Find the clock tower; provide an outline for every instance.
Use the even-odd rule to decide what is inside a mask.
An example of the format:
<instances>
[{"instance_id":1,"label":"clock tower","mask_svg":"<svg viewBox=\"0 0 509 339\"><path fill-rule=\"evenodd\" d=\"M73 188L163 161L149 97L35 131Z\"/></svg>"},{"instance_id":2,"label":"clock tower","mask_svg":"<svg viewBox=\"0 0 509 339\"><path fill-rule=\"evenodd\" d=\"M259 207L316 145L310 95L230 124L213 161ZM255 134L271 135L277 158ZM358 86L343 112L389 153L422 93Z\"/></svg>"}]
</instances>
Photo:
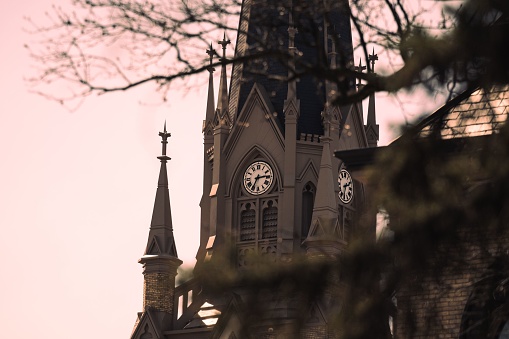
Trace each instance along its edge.
<instances>
[{"instance_id":1,"label":"clock tower","mask_svg":"<svg viewBox=\"0 0 509 339\"><path fill-rule=\"evenodd\" d=\"M337 230L334 236L339 248L345 245L349 226L362 196L354 194L358 190L363 191L359 183L354 183L339 161L333 155L333 151L368 147L361 105L352 104L339 107L331 104L334 94L354 90L354 79L346 80L343 88L306 73L305 67L327 67L332 70L341 67L354 67L348 1L338 1L326 8L318 8L314 1L285 6L262 0L244 0L234 58L242 60L233 64L230 87L228 92L226 71L227 51L230 42L225 35L220 43L222 64L217 106L214 110L212 71L210 67L209 97L204 125L204 174L201 204L201 239L197 256L198 264L231 249L236 253L230 264L240 269L249 269L247 258L253 253L269 257L275 261L290 260L294 253L306 253L312 239L307 240L314 218L327 209L327 218L335 219L334 226ZM274 57L256 55L261 50ZM313 244L313 252L321 250Z\"/></svg>"}]
</instances>

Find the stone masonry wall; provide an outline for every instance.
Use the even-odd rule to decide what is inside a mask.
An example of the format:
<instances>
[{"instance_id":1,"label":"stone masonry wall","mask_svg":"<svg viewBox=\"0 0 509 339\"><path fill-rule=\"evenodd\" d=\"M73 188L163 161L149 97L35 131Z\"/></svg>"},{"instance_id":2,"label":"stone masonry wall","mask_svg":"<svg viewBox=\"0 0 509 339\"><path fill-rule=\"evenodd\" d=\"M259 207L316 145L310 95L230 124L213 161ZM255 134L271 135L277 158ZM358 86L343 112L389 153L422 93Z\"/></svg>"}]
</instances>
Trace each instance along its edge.
<instances>
[{"instance_id":1,"label":"stone masonry wall","mask_svg":"<svg viewBox=\"0 0 509 339\"><path fill-rule=\"evenodd\" d=\"M395 322L395 338L459 338L461 334L461 323L465 307L473 290L474 284L480 280L498 256L506 254L509 246L509 238L507 232L493 232L484 235L479 240L479 234L477 229L476 232L470 233L463 231L458 242L444 245L446 255L432 265L429 270L406 280L402 287L397 293L397 303L398 313ZM437 267L441 268L439 276L433 270ZM447 260L447 253L455 259ZM461 258L461 262L457 262L457 258Z\"/></svg>"}]
</instances>

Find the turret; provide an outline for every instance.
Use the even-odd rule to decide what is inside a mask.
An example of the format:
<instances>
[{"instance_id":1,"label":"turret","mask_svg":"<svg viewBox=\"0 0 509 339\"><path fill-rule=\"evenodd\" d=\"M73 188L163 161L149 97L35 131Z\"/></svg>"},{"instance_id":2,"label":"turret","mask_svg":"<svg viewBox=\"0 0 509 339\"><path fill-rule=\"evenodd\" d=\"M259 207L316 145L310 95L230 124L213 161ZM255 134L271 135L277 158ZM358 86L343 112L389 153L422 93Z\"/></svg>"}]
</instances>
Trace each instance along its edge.
<instances>
[{"instance_id":1,"label":"turret","mask_svg":"<svg viewBox=\"0 0 509 339\"><path fill-rule=\"evenodd\" d=\"M367 67L362 65L362 59L359 59L359 65L354 67L355 71L359 73L363 73L364 69L365 71ZM361 101L357 103L361 117L364 119L364 113L362 101ZM361 90L363 88L362 79L359 77L357 80L357 85L356 83L357 90Z\"/></svg>"},{"instance_id":2,"label":"turret","mask_svg":"<svg viewBox=\"0 0 509 339\"><path fill-rule=\"evenodd\" d=\"M284 179L283 184L285 195L283 202L283 209L286 211L293 211L295 202L296 161L297 125L300 114L300 102L297 98L296 82L295 75L295 37L297 30L292 24L290 15L290 25L288 29L289 41L289 50L290 58L288 66L288 76L289 80L286 98L284 102L285 128ZM294 213L284 213L282 217L280 234L277 236L282 239L280 250L283 255L290 255L299 244L294 244L294 232L295 217Z\"/></svg>"},{"instance_id":3,"label":"turret","mask_svg":"<svg viewBox=\"0 0 509 339\"><path fill-rule=\"evenodd\" d=\"M205 249L207 257L211 256L218 242L226 240L226 234L221 234L218 238L217 230L224 230L225 216L224 212L225 196L224 196L226 181L225 176L226 172L225 168L226 160L223 151L224 145L229 134L232 125L232 121L228 113L228 97L226 67L226 46L231 43L224 34L223 40L218 42L222 47L222 59L220 83L219 90L217 107L215 113L213 134L212 177L209 194L210 200L209 231L209 235Z\"/></svg>"},{"instance_id":4,"label":"turret","mask_svg":"<svg viewBox=\"0 0 509 339\"><path fill-rule=\"evenodd\" d=\"M203 122L203 142L204 146L203 153L203 191L200 203L201 213L200 246L196 258L199 264L204 255L205 247L210 235L210 198L209 196L212 183L213 150L214 142L215 112L213 72L216 70L212 67L215 52L211 43L209 48L206 52L209 57L209 68L208 66L209 77L208 96L207 98L205 120Z\"/></svg>"},{"instance_id":5,"label":"turret","mask_svg":"<svg viewBox=\"0 0 509 339\"><path fill-rule=\"evenodd\" d=\"M369 147L377 147L378 142L379 138L379 126L376 122L376 113L375 96L374 92L369 95L368 111L367 118L367 123L365 127ZM368 59L371 63L370 72L376 77L374 70L375 63L378 59L377 53L376 55L373 50L372 54L368 56Z\"/></svg>"},{"instance_id":6,"label":"turret","mask_svg":"<svg viewBox=\"0 0 509 339\"><path fill-rule=\"evenodd\" d=\"M163 131L159 133L162 139L162 155L158 157L161 163L158 183L152 218L147 245L144 255L139 261L143 266L144 283L143 312L150 310L169 314L172 318L174 311L174 299L175 279L178 267L183 263L178 257L173 231L166 164L170 159L166 154L167 139L170 135L166 130L166 123Z\"/></svg>"},{"instance_id":7,"label":"turret","mask_svg":"<svg viewBox=\"0 0 509 339\"><path fill-rule=\"evenodd\" d=\"M330 135L331 127L331 116L325 112L324 117L324 126L325 134L322 139L323 145L317 188L317 192L314 204L311 224L307 238L303 242L306 248L307 252L310 256L337 256L343 251L346 244L344 240L340 224L338 219L337 204L335 189L335 176L333 171L330 147L331 139Z\"/></svg>"}]
</instances>

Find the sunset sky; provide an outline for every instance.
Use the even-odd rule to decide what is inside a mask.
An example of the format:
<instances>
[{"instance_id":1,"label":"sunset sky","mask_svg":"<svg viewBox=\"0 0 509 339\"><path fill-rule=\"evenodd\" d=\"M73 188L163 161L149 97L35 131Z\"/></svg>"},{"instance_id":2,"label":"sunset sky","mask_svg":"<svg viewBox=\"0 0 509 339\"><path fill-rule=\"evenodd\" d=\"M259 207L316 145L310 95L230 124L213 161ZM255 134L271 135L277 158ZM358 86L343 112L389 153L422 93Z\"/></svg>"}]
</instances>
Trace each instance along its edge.
<instances>
[{"instance_id":1,"label":"sunset sky","mask_svg":"<svg viewBox=\"0 0 509 339\"><path fill-rule=\"evenodd\" d=\"M198 243L199 221L199 201L201 197L203 148L201 129L206 107L206 86L200 86L185 95L177 90L171 92L168 104L153 105L153 92L149 86L127 92L89 98L73 113L58 104L31 93L22 78L31 75L31 62L22 45L34 39L23 32L23 16L39 17L56 1L44 0L20 0L4 5L0 15L0 34L2 45L0 92L0 174L0 256L3 262L0 278L0 315L3 337L13 339L50 338L55 339L128 338L142 304L142 267L136 262L143 254L147 238L157 183L161 145L157 134L166 119L168 131L172 134L168 146L168 155L172 158L168 167L173 220L178 253L187 266L193 265ZM378 121L381 126L381 144L387 144L394 137L389 128L391 123L404 121L405 116L394 102L383 95L378 96ZM419 105L429 107L437 104L424 101ZM207 82L207 75L202 73L203 83ZM228 53L234 53L231 45Z\"/></svg>"}]
</instances>

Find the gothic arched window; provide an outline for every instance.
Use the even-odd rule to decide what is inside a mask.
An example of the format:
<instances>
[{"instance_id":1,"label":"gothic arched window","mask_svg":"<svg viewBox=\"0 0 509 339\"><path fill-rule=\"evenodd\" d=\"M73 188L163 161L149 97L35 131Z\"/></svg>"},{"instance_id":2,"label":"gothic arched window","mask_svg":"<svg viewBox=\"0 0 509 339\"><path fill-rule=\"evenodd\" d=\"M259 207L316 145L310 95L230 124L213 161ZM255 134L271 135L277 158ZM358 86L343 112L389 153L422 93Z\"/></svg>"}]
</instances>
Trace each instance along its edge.
<instances>
[{"instance_id":1,"label":"gothic arched window","mask_svg":"<svg viewBox=\"0 0 509 339\"><path fill-rule=\"evenodd\" d=\"M269 200L266 207L263 210L262 233L262 239L268 239L277 238L278 210L273 201Z\"/></svg>"},{"instance_id":2,"label":"gothic arched window","mask_svg":"<svg viewBox=\"0 0 509 339\"><path fill-rule=\"evenodd\" d=\"M256 212L252 207L250 203L247 203L244 210L241 212L240 225L240 241L246 241L255 240L256 236Z\"/></svg>"}]
</instances>

